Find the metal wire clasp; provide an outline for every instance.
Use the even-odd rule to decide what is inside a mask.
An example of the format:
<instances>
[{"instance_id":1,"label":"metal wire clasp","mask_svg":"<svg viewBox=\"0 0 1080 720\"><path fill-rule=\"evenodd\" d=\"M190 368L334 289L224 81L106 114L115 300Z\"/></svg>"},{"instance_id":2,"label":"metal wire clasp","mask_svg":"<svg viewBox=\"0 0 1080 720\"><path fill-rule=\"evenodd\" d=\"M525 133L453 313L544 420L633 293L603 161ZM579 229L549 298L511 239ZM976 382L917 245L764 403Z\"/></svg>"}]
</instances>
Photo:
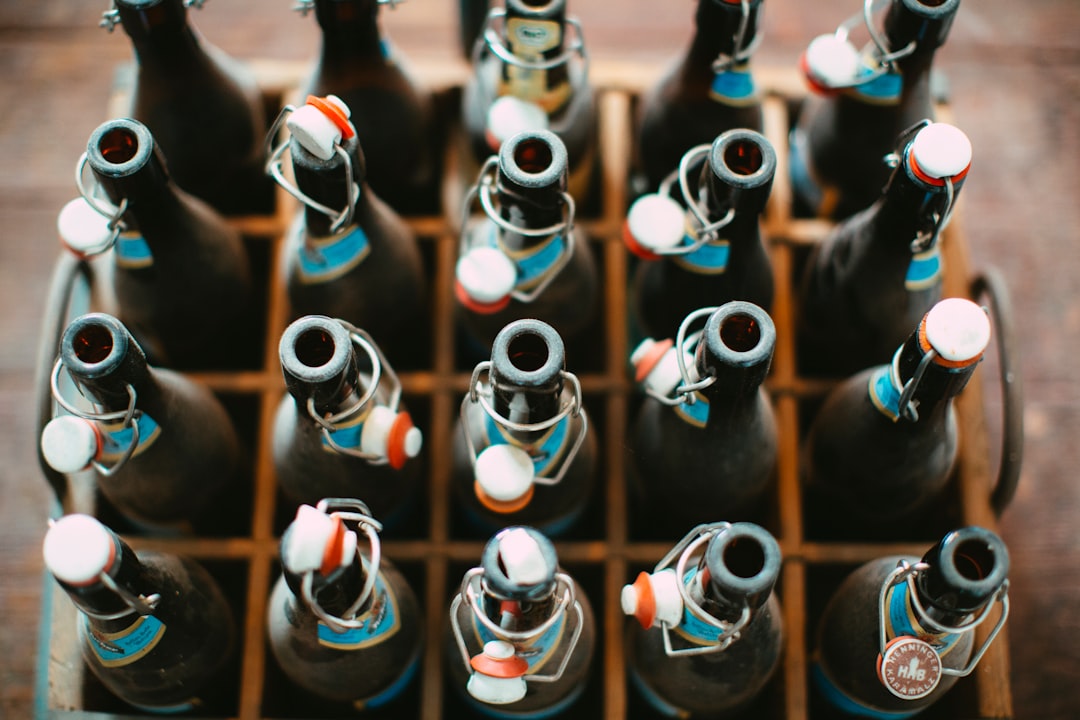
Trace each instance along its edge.
<instances>
[{"instance_id":1,"label":"metal wire clasp","mask_svg":"<svg viewBox=\"0 0 1080 720\"><path fill-rule=\"evenodd\" d=\"M907 590L915 617L920 626L929 632L940 635L957 635L977 627L987 619L995 603L1002 604L999 619L977 651L973 653L964 668L949 668L942 665L941 674L962 677L969 675L975 668L1004 625L1009 613L1008 580L1005 580L995 594L992 602L988 602L975 618L961 625L955 626L944 625L932 619L922 604L915 585L915 578L919 573L928 569L929 565L923 562L909 563L905 560L899 560L896 568L884 580L879 595L879 652L883 655L890 639L887 625L888 611L887 605L889 589L906 581L908 586ZM936 654L938 650L928 642Z\"/></svg>"},{"instance_id":2,"label":"metal wire clasp","mask_svg":"<svg viewBox=\"0 0 1080 720\"><path fill-rule=\"evenodd\" d=\"M119 206L114 205L99 193L100 185L95 182L89 187L84 181L85 170L88 163L88 155L85 151L80 156L77 162L75 172L75 183L80 195L93 210L108 220L107 226L110 232L109 236L98 248L84 249L80 248L80 254L87 257L101 254L111 249L115 244L120 234L128 228L122 220L128 208L128 201L126 197L122 199Z\"/></svg>"},{"instance_id":3,"label":"metal wire clasp","mask_svg":"<svg viewBox=\"0 0 1080 720\"><path fill-rule=\"evenodd\" d=\"M858 73L848 82L829 83L831 89L842 89L856 87L870 82L890 72L896 72L895 62L915 52L918 43L914 39L904 47L894 51L889 48L885 39L874 25L873 13L888 3L888 0L864 0L861 13L855 14L844 21L836 28L835 35L840 42L848 42L850 31L861 23L867 30L874 48L874 53L871 55L865 51L861 54L864 59L875 63L871 66L865 62L860 66L867 71Z\"/></svg>"},{"instance_id":4,"label":"metal wire clasp","mask_svg":"<svg viewBox=\"0 0 1080 720\"><path fill-rule=\"evenodd\" d=\"M655 566L653 573L658 573L674 565L678 589L683 605L683 609L699 621L719 630L719 640L715 644L677 649L672 646L670 635L672 626L665 622L661 622L665 653L671 657L700 655L724 651L741 637L741 632L749 622L751 614L749 604L744 604L739 617L734 623L723 621L708 613L692 595L684 579L686 575L686 566L699 548L707 543L715 536L729 529L731 524L726 522L698 525L687 533ZM701 596L705 593L701 585L701 573L696 573L691 583L697 583Z\"/></svg>"},{"instance_id":5,"label":"metal wire clasp","mask_svg":"<svg viewBox=\"0 0 1080 720\"><path fill-rule=\"evenodd\" d=\"M563 239L563 250L555 262L539 277L539 282L528 291L514 287L509 296L523 303L531 303L540 295L571 260L576 242L574 227L576 205L572 196L566 192L562 192L564 215L563 221L544 228L529 228L515 225L499 215L493 196L493 191L508 192L498 184L498 156L492 156L486 161L479 174L476 184L467 192L463 202L462 223L459 246L459 256L463 256L470 248L470 234L467 230L473 203L478 196L485 216L501 230L532 238L539 238L560 235Z\"/></svg>"},{"instance_id":6,"label":"metal wire clasp","mask_svg":"<svg viewBox=\"0 0 1080 720\"><path fill-rule=\"evenodd\" d=\"M115 5L115 2L112 2L109 9L102 13L102 18L99 22L98 26L105 29L111 33L114 29L116 25L121 23L120 15L118 10ZM183 5L188 8L202 9L207 0L184 0ZM399 2L402 0L395 0Z\"/></svg>"},{"instance_id":7,"label":"metal wire clasp","mask_svg":"<svg viewBox=\"0 0 1080 720\"><path fill-rule=\"evenodd\" d=\"M683 381L673 390L672 395L663 395L650 388L645 388L646 394L664 404L673 407L684 403L693 405L697 400L696 393L707 388L717 381L715 376L710 369L703 378L695 379L686 363L686 355L693 355L693 350L700 341L703 331L700 330L687 336L690 325L700 318L709 316L719 308L713 306L698 309L689 314L679 326L673 349Z\"/></svg>"},{"instance_id":8,"label":"metal wire clasp","mask_svg":"<svg viewBox=\"0 0 1080 720\"><path fill-rule=\"evenodd\" d=\"M321 429L323 440L336 452L366 460L373 465L381 465L389 463L386 456L362 451L358 449L344 446L334 440L332 433L343 428L341 423L367 411L379 388L385 374L389 396L385 404L387 408L396 413L399 407L402 393L402 386L399 378L378 346L367 332L341 319L335 319L345 327L353 344L367 355L371 364L371 378L363 394L352 404L335 414L320 415L315 407L314 396L308 396L306 407L308 414Z\"/></svg>"},{"instance_id":9,"label":"metal wire clasp","mask_svg":"<svg viewBox=\"0 0 1080 720\"><path fill-rule=\"evenodd\" d=\"M763 38L763 34L759 29L748 44L746 40L746 33L749 25L750 15L750 0L740 0L741 17L739 26L734 37L734 46L732 54L720 53L712 63L712 71L717 74L728 70L737 64L748 60L756 50Z\"/></svg>"},{"instance_id":10,"label":"metal wire clasp","mask_svg":"<svg viewBox=\"0 0 1080 720\"><path fill-rule=\"evenodd\" d=\"M469 406L478 404L495 423L509 430L526 433L537 433L554 427L568 417L580 418L579 430L572 446L559 465L554 477L535 476L533 483L544 485L556 485L562 480L585 441L588 429L588 419L583 406L580 382L575 374L565 371L560 371L561 378L572 386L573 393L569 400L563 403L558 412L549 418L535 423L519 423L503 416L493 407L491 400L494 390L494 384L490 378L491 361L483 361L475 367L470 380L469 391L463 399L460 409L460 415L471 464L475 467L478 455L476 440L473 438L467 413ZM480 379L486 372L490 381L486 385Z\"/></svg>"},{"instance_id":11,"label":"metal wire clasp","mask_svg":"<svg viewBox=\"0 0 1080 720\"><path fill-rule=\"evenodd\" d=\"M584 614L581 604L576 598L573 580L563 572L556 573L553 594L559 596L557 605L551 615L538 626L529 630L515 631L502 628L487 616L481 605L481 599L485 591L483 576L485 572L482 567L475 567L468 571L463 578L458 595L453 599L450 609L451 626L462 659L467 670L471 673L471 660L457 612L463 602L467 603L474 617L494 636L515 646L515 650L520 650L520 646L540 637L557 623L572 608L576 614L577 620L568 647L556 672L547 675L527 674L523 678L528 682L554 683L562 677L577 645L584 625Z\"/></svg>"},{"instance_id":12,"label":"metal wire clasp","mask_svg":"<svg viewBox=\"0 0 1080 720\"><path fill-rule=\"evenodd\" d=\"M662 180L657 191L657 195L672 197L671 191L676 181L686 206L697 222L697 227L690 231L695 238L691 244L681 244L668 248L649 248L649 252L657 255L668 256L688 255L698 251L705 245L718 239L719 231L731 223L735 216L735 206L730 206L724 216L715 221L710 221L706 213L701 206L705 201L705 188L699 185L696 193L691 193L689 170L711 152L711 144L702 144L689 149L681 158L678 167Z\"/></svg>"},{"instance_id":13,"label":"metal wire clasp","mask_svg":"<svg viewBox=\"0 0 1080 720\"><path fill-rule=\"evenodd\" d=\"M289 115L298 108L290 104L284 106L277 116L266 137L265 147L268 158L266 172L285 190L303 204L331 218L330 235L335 234L352 222L357 202L360 196L361 188L354 175L352 160L347 150L339 143L334 144L334 153L343 159L343 167L349 187L349 199L345 208L340 211L335 210L310 197L290 181L285 175L282 167L283 163L282 159L290 144L289 139L284 139L275 147L274 142L281 128L285 123Z\"/></svg>"},{"instance_id":14,"label":"metal wire clasp","mask_svg":"<svg viewBox=\"0 0 1080 720\"><path fill-rule=\"evenodd\" d=\"M568 63L576 56L580 57L587 68L589 62L580 22L576 18L566 17L563 23L574 30L574 38L568 43L564 43L564 51L554 58L538 60L524 59L514 54L504 43L506 9L502 8L492 8L487 15L483 29L473 49L472 61L474 68L478 65L486 49L505 63L524 69L539 71L550 70Z\"/></svg>"},{"instance_id":15,"label":"metal wire clasp","mask_svg":"<svg viewBox=\"0 0 1080 720\"><path fill-rule=\"evenodd\" d=\"M348 498L326 498L317 502L316 509L328 515L337 516L342 520L355 522L358 529L363 531L370 543L370 561L363 553L358 544L356 554L366 574L365 583L357 598L341 617L333 615L320 606L313 592L313 582L314 570L306 571L301 577L301 597L316 617L337 633L364 627L367 618L356 616L374 591L381 561L381 545L378 534L382 529L381 523L374 519L368 506L360 500Z\"/></svg>"}]
</instances>

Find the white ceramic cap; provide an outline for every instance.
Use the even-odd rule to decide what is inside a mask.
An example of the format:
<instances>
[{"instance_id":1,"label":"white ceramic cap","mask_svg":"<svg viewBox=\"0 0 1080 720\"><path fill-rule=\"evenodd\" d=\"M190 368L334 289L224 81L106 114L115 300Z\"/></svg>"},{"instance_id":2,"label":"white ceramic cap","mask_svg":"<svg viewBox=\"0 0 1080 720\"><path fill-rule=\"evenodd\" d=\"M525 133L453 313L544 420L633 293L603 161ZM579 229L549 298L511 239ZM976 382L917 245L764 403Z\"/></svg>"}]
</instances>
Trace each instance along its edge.
<instances>
[{"instance_id":1,"label":"white ceramic cap","mask_svg":"<svg viewBox=\"0 0 1080 720\"><path fill-rule=\"evenodd\" d=\"M466 689L472 697L487 704L500 705L516 702L524 698L527 692L527 686L523 676L528 668L527 662L514 658L516 651L513 645L503 640L492 640L484 644L482 655L473 660L472 666L481 668L470 674Z\"/></svg>"},{"instance_id":2,"label":"white ceramic cap","mask_svg":"<svg viewBox=\"0 0 1080 720\"><path fill-rule=\"evenodd\" d=\"M928 313L924 321L927 340L943 359L954 362L963 362L976 359L985 351L991 337L991 324L986 312L978 304L963 298L948 298L937 303Z\"/></svg>"},{"instance_id":3,"label":"white ceramic cap","mask_svg":"<svg viewBox=\"0 0 1080 720\"><path fill-rule=\"evenodd\" d=\"M651 193L642 196L633 203L626 218L627 228L634 240L647 250L657 250L673 248L681 243L685 234L685 210L673 199L667 195Z\"/></svg>"},{"instance_id":4,"label":"white ceramic cap","mask_svg":"<svg viewBox=\"0 0 1080 720\"><path fill-rule=\"evenodd\" d=\"M683 602L678 586L678 580L674 569L668 568L657 573L649 574L632 584L624 585L620 598L622 611L627 615L638 618L639 611L644 611L641 602L642 592L651 592L653 597L654 613L650 626L659 627L662 622L673 628L680 624L683 612Z\"/></svg>"},{"instance_id":5,"label":"white ceramic cap","mask_svg":"<svg viewBox=\"0 0 1080 720\"><path fill-rule=\"evenodd\" d=\"M322 160L328 160L333 157L335 145L342 140L342 130L324 113L313 105L305 104L292 112L286 120L286 125L292 135L306 150ZM345 103L335 96L329 95L322 99L341 109L347 118L351 112Z\"/></svg>"},{"instance_id":6,"label":"white ceramic cap","mask_svg":"<svg viewBox=\"0 0 1080 720\"><path fill-rule=\"evenodd\" d=\"M664 396L670 395L683 381L674 347L669 347L647 372L644 378L640 380L644 387ZM640 362L646 361L651 351L657 346L657 341L647 337L634 351L631 356L631 362L637 371ZM688 353L684 353L684 360L689 372L694 366L693 356Z\"/></svg>"},{"instance_id":7,"label":"white ceramic cap","mask_svg":"<svg viewBox=\"0 0 1080 720\"><path fill-rule=\"evenodd\" d=\"M482 304L493 304L509 295L517 282L517 270L512 261L497 249L490 247L479 247L471 249L457 261L455 272L456 278L469 297Z\"/></svg>"},{"instance_id":8,"label":"white ceramic cap","mask_svg":"<svg viewBox=\"0 0 1080 720\"><path fill-rule=\"evenodd\" d=\"M43 554L46 567L59 581L74 585L85 585L93 582L109 568L115 553L115 547L112 532L96 519L84 514L72 514L57 520L49 529L43 542Z\"/></svg>"},{"instance_id":9,"label":"white ceramic cap","mask_svg":"<svg viewBox=\"0 0 1080 720\"><path fill-rule=\"evenodd\" d=\"M369 453L385 457L391 452L389 445L391 431L400 414L384 406L374 406L364 422L361 433L360 446L362 452ZM406 431L402 443L402 449L406 457L411 458L416 457L422 448L423 438L421 430L413 425Z\"/></svg>"},{"instance_id":10,"label":"white ceramic cap","mask_svg":"<svg viewBox=\"0 0 1080 720\"><path fill-rule=\"evenodd\" d=\"M827 87L835 87L850 84L856 77L859 71L860 61L858 50L849 42L832 34L824 34L816 37L810 42L805 51L804 57L806 69L814 79Z\"/></svg>"},{"instance_id":11,"label":"white ceramic cap","mask_svg":"<svg viewBox=\"0 0 1080 720\"><path fill-rule=\"evenodd\" d=\"M911 152L920 170L930 178L944 178L956 176L968 168L972 159L972 146L966 134L957 127L944 123L932 123L918 132L912 143Z\"/></svg>"},{"instance_id":12,"label":"white ceramic cap","mask_svg":"<svg viewBox=\"0 0 1080 720\"><path fill-rule=\"evenodd\" d=\"M476 482L485 495L498 502L512 502L525 496L532 487L535 471L531 457L521 448L507 444L496 444L488 447L479 453L474 470Z\"/></svg>"},{"instance_id":13,"label":"white ceramic cap","mask_svg":"<svg viewBox=\"0 0 1080 720\"><path fill-rule=\"evenodd\" d=\"M486 128L492 145L499 145L520 132L535 130L545 130L549 128L549 120L546 112L539 105L507 94L495 100L488 110ZM493 147L496 151L499 147Z\"/></svg>"},{"instance_id":14,"label":"white ceramic cap","mask_svg":"<svg viewBox=\"0 0 1080 720\"><path fill-rule=\"evenodd\" d=\"M100 440L96 429L91 421L71 415L61 415L49 421L43 430L40 440L42 453L49 466L60 473L73 473L86 469L98 455L100 448Z\"/></svg>"},{"instance_id":15,"label":"white ceramic cap","mask_svg":"<svg viewBox=\"0 0 1080 720\"><path fill-rule=\"evenodd\" d=\"M57 223L59 235L64 245L79 255L91 255L103 252L110 247L115 232L108 227L109 220L95 210L84 198L80 197L70 201L63 207L58 216Z\"/></svg>"},{"instance_id":16,"label":"white ceramic cap","mask_svg":"<svg viewBox=\"0 0 1080 720\"><path fill-rule=\"evenodd\" d=\"M335 519L313 507L305 504L299 507L295 518L289 529L282 551L282 560L286 569L295 574L319 570L322 566L327 547L334 540L338 532L344 532L341 555L336 560L338 568L349 564L355 556L357 545L357 537L354 531L344 529Z\"/></svg>"},{"instance_id":17,"label":"white ceramic cap","mask_svg":"<svg viewBox=\"0 0 1080 720\"><path fill-rule=\"evenodd\" d=\"M508 578L511 583L524 586L536 585L549 579L552 569L548 566L542 549L536 539L523 528L513 528L499 534L499 556Z\"/></svg>"}]
</instances>

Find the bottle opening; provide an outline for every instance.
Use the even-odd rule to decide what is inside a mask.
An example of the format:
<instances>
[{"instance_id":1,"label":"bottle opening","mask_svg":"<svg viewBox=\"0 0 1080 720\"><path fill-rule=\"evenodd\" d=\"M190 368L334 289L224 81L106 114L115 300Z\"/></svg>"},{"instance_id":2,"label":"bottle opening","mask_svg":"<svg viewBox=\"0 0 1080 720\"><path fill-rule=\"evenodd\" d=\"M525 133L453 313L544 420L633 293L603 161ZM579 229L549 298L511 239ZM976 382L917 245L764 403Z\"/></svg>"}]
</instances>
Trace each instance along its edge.
<instances>
[{"instance_id":1,"label":"bottle opening","mask_svg":"<svg viewBox=\"0 0 1080 720\"><path fill-rule=\"evenodd\" d=\"M549 357L549 349L547 344L541 336L533 333L523 333L510 340L507 349L507 354L514 367L524 372L534 372L545 366Z\"/></svg>"},{"instance_id":2,"label":"bottle opening","mask_svg":"<svg viewBox=\"0 0 1080 720\"><path fill-rule=\"evenodd\" d=\"M110 130L104 134L99 142L99 150L106 161L112 164L124 164L135 157L139 149L138 137L130 129L121 127Z\"/></svg>"},{"instance_id":3,"label":"bottle opening","mask_svg":"<svg viewBox=\"0 0 1080 720\"><path fill-rule=\"evenodd\" d=\"M763 549L760 543L751 538L740 538L732 541L724 548L723 557L724 563L732 574L740 578L746 579L755 577L761 573L765 565L765 557Z\"/></svg>"},{"instance_id":4,"label":"bottle opening","mask_svg":"<svg viewBox=\"0 0 1080 720\"><path fill-rule=\"evenodd\" d=\"M720 329L720 338L724 345L736 352L748 352L756 348L761 339L761 330L757 321L749 315L735 315L723 320Z\"/></svg>"},{"instance_id":5,"label":"bottle opening","mask_svg":"<svg viewBox=\"0 0 1080 720\"><path fill-rule=\"evenodd\" d=\"M522 171L532 174L538 174L543 172L551 166L553 159L551 148L547 143L540 139L528 139L521 142L515 147L513 156L516 164Z\"/></svg>"},{"instance_id":6,"label":"bottle opening","mask_svg":"<svg viewBox=\"0 0 1080 720\"><path fill-rule=\"evenodd\" d=\"M299 361L308 367L321 367L327 364L333 356L335 351L335 345L333 337L328 333L319 329L310 329L300 334L295 343L295 355Z\"/></svg>"},{"instance_id":7,"label":"bottle opening","mask_svg":"<svg viewBox=\"0 0 1080 720\"><path fill-rule=\"evenodd\" d=\"M73 345L74 354L82 362L88 365L96 364L105 360L113 350L113 335L107 328L101 325L89 325L77 332L74 338Z\"/></svg>"},{"instance_id":8,"label":"bottle opening","mask_svg":"<svg viewBox=\"0 0 1080 720\"><path fill-rule=\"evenodd\" d=\"M764 160L761 148L757 143L747 140L740 140L730 144L724 151L724 161L729 168L738 175L749 176L754 174L762 168Z\"/></svg>"},{"instance_id":9,"label":"bottle opening","mask_svg":"<svg viewBox=\"0 0 1080 720\"><path fill-rule=\"evenodd\" d=\"M956 549L954 556L955 567L962 577L971 581L980 581L989 576L995 567L996 561L994 553L986 543L975 540L969 540L961 543Z\"/></svg>"},{"instance_id":10,"label":"bottle opening","mask_svg":"<svg viewBox=\"0 0 1080 720\"><path fill-rule=\"evenodd\" d=\"M926 7L938 7L945 4L949 0L918 0L920 4Z\"/></svg>"},{"instance_id":11,"label":"bottle opening","mask_svg":"<svg viewBox=\"0 0 1080 720\"><path fill-rule=\"evenodd\" d=\"M551 0L520 0L522 5L532 8L543 8L551 4Z\"/></svg>"}]
</instances>

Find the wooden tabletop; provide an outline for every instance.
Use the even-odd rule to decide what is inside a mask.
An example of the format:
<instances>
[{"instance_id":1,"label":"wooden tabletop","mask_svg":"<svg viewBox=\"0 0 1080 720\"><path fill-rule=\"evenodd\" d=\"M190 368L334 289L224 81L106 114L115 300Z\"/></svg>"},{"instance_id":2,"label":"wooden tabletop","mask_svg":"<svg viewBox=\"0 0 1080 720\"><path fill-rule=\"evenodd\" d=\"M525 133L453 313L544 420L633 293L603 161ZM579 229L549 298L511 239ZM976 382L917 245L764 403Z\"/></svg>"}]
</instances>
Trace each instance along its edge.
<instances>
[{"instance_id":1,"label":"wooden tabletop","mask_svg":"<svg viewBox=\"0 0 1080 720\"><path fill-rule=\"evenodd\" d=\"M972 139L976 157L959 206L975 267L993 264L1006 273L1017 318L1026 398L1026 447L1019 492L1001 522L1012 555L1010 639L1014 699L1017 718L1074 718L1080 709L1080 647L1069 639L1080 629L1080 538L1074 518L1080 517L1080 484L1074 479L1080 456L1080 382L1075 378L1072 359L1080 355L1079 252L1074 245L1080 225L1080 164L1080 4L1073 0L985 1L965 4L936 65L948 76L953 117ZM43 301L58 246L55 227L56 212L75 195L74 165L91 131L104 119L115 68L131 59L126 36L97 29L97 20L107 3L38 0L0 5L0 65L5 75L0 132L0 212L5 229L0 266L0 304L6 341L0 348L0 452L5 459L0 481L0 717L23 718L31 715L42 577L40 547L51 497L36 464L32 387ZM581 19L593 58L664 61L685 44L692 22L693 3L652 0L570 0L571 11ZM193 18L206 37L236 57L304 61L318 43L315 21L290 12L288 0L215 0ZM764 12L765 40L755 59L759 65L792 65L811 36L830 30L860 5L850 0L768 0ZM458 58L455 2L448 0L410 0L394 11L383 11L384 26L397 45L413 58ZM986 410L992 434L1000 430L1000 403L991 391Z\"/></svg>"}]
</instances>

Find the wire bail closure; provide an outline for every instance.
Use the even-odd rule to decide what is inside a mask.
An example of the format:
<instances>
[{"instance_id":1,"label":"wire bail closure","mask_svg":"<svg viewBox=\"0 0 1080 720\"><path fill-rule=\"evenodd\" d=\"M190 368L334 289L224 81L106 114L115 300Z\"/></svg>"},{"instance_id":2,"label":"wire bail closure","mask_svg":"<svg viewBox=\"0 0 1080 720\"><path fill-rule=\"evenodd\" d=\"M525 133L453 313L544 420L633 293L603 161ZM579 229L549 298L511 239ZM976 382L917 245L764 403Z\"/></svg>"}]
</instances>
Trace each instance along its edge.
<instances>
[{"instance_id":1,"label":"wire bail closure","mask_svg":"<svg viewBox=\"0 0 1080 720\"><path fill-rule=\"evenodd\" d=\"M342 521L355 521L358 529L363 531L369 540L371 560L366 559L358 544L356 554L366 574L365 582L358 597L346 611L342 617L336 616L321 607L313 594L313 582L314 570L306 571L301 577L301 597L317 618L337 633L364 627L367 620L356 616L374 591L381 560L381 544L378 534L382 529L382 524L374 519L368 506L360 500L348 498L324 498L317 503L316 509L328 515L337 515Z\"/></svg>"},{"instance_id":2,"label":"wire bail closure","mask_svg":"<svg viewBox=\"0 0 1080 720\"><path fill-rule=\"evenodd\" d=\"M527 70L546 71L567 64L576 56L581 58L587 69L589 61L584 41L581 23L575 18L567 16L564 20L565 25L574 29L574 36L571 42L566 45L564 51L556 57L544 60L528 60L515 55L503 42L503 33L499 32L500 23L505 31L506 8L492 8L487 15L479 41L474 45L472 62L475 67L482 58L485 48L505 63Z\"/></svg>"},{"instance_id":3,"label":"wire bail closure","mask_svg":"<svg viewBox=\"0 0 1080 720\"><path fill-rule=\"evenodd\" d=\"M90 463L98 473L105 477L111 477L122 468L133 455L140 442L140 431L138 420L144 413L136 407L137 393L130 383L126 384L129 400L127 408L121 411L105 411L97 410L98 404L92 401L95 411L85 411L75 406L65 399L59 385L61 370L68 370L59 357L55 362L50 377L50 387L53 400L65 411L72 415L94 423L122 422L122 429L130 428L132 432L131 439L121 456L109 467L95 459ZM69 377L82 396L87 398L79 382L68 372Z\"/></svg>"},{"instance_id":4,"label":"wire bail closure","mask_svg":"<svg viewBox=\"0 0 1080 720\"><path fill-rule=\"evenodd\" d=\"M952 176L941 178L945 191L945 203L940 212L934 211L931 215L929 228L918 231L910 246L911 252L917 254L931 249L950 222L955 208L956 190ZM924 118L906 129L898 136L896 145L899 149L886 155L883 160L887 166L894 170L903 164L903 157L911 153L911 144L920 131L934 123L930 119Z\"/></svg>"},{"instance_id":5,"label":"wire bail closure","mask_svg":"<svg viewBox=\"0 0 1080 720\"><path fill-rule=\"evenodd\" d=\"M122 231L127 229L122 219L128 208L128 201L126 197L122 199L119 206L114 205L100 195L97 191L101 186L95 182L89 187L84 181L85 170L89 161L87 152L83 152L77 162L75 172L75 181L77 189L80 195L93 210L108 220L107 226L110 231L108 238L99 248L78 251L82 256L89 257L102 254L113 248Z\"/></svg>"},{"instance_id":6,"label":"wire bail closure","mask_svg":"<svg viewBox=\"0 0 1080 720\"><path fill-rule=\"evenodd\" d=\"M470 461L474 469L478 458L477 446L472 434L466 411L471 404L479 404L483 410L496 424L513 431L529 433L541 432L557 425L568 417L581 418L579 431L569 451L564 457L554 477L534 476L532 482L542 485L557 485L564 477L583 444L588 432L588 419L583 406L580 382L575 374L565 371L560 371L561 378L573 387L573 396L561 406L558 412L550 418L534 423L519 423L502 416L492 405L490 400L494 390L494 384L490 379L491 361L483 361L474 368L470 381L468 392L461 402L460 415ZM480 378L486 372L490 381L487 385L481 383Z\"/></svg>"},{"instance_id":7,"label":"wire bail closure","mask_svg":"<svg viewBox=\"0 0 1080 720\"><path fill-rule=\"evenodd\" d=\"M673 348L678 365L682 381L673 391L672 395L663 395L647 387L645 391L647 395L668 406L674 407L684 403L693 404L697 401L696 393L707 388L717 381L711 369L704 378L694 380L686 363L686 355L691 353L700 341L703 330L699 330L687 337L690 325L701 317L707 317L720 308L716 306L696 309L685 318L679 327Z\"/></svg>"},{"instance_id":8,"label":"wire bail closure","mask_svg":"<svg viewBox=\"0 0 1080 720\"><path fill-rule=\"evenodd\" d=\"M120 14L115 5L115 0L110 4L110 8L102 13L102 18L99 22L98 26L111 33L114 29L116 25L121 23ZM203 8L207 0L183 0L183 4L185 8L194 8L200 10ZM403 0L392 0L399 2ZM378 0L381 2L388 0Z\"/></svg>"},{"instance_id":9,"label":"wire bail closure","mask_svg":"<svg viewBox=\"0 0 1080 720\"><path fill-rule=\"evenodd\" d=\"M275 147L274 140L290 114L297 110L296 106L289 104L282 108L267 134L265 147L268 158L266 169L278 185L303 204L331 218L330 234L335 234L352 222L361 191L361 187L354 177L352 159L341 143L334 143L334 153L343 159L343 167L349 187L349 199L345 208L340 211L335 210L310 197L286 177L283 170L283 157L290 145L290 139L284 139ZM399 3L403 0L392 0Z\"/></svg>"},{"instance_id":10,"label":"wire bail closure","mask_svg":"<svg viewBox=\"0 0 1080 720\"><path fill-rule=\"evenodd\" d=\"M671 192L676 180L686 206L697 222L698 227L692 230L695 241L688 245L681 244L668 248L649 248L649 252L656 255L667 256L689 255L699 250L706 245L718 239L719 231L731 223L735 216L735 206L730 206L724 216L715 221L710 221L707 215L700 205L704 198L705 189L699 186L696 193L691 193L689 173L691 168L711 153L711 144L706 143L692 148L683 155L676 170L672 171L658 186L657 195L672 197Z\"/></svg>"},{"instance_id":11,"label":"wire bail closure","mask_svg":"<svg viewBox=\"0 0 1080 720\"><path fill-rule=\"evenodd\" d=\"M720 73L728 70L738 64L749 60L763 39L763 34L759 31L755 33L755 37L746 43L746 33L749 25L750 15L750 0L740 0L740 7L741 17L739 26L734 37L734 46L732 54L721 53L713 60L711 68L714 73Z\"/></svg>"},{"instance_id":12,"label":"wire bail closure","mask_svg":"<svg viewBox=\"0 0 1080 720\"><path fill-rule=\"evenodd\" d=\"M972 655L964 668L948 668L942 663L941 671L943 675L962 677L969 675L975 668L1004 625L1009 613L1008 587L1009 581L1005 580L995 594L992 602L988 602L975 618L961 625L951 626L940 623L931 618L920 601L915 584L915 578L919 573L928 569L929 565L923 562L910 563L902 559L884 581L879 594L879 654L884 655L889 640L886 624L888 614L887 601L888 593L891 588L904 582L908 584L908 593L916 619L929 633L957 635L981 625L988 617L995 603L1001 603L1000 617L980 647ZM937 654L937 649L931 643L927 643Z\"/></svg>"},{"instance_id":13,"label":"wire bail closure","mask_svg":"<svg viewBox=\"0 0 1080 720\"><path fill-rule=\"evenodd\" d=\"M701 655L724 651L741 637L741 632L749 622L751 613L749 604L744 604L739 618L733 623L720 620L709 613L692 597L684 581L687 563L700 547L732 526L728 521L698 525L689 531L654 567L653 574L658 573L672 566L673 561L677 580L676 584L685 610L692 614L696 619L720 631L720 639L716 644L676 649L672 646L670 634L672 626L665 622L661 622L665 653L672 657ZM701 574L697 573L692 581L701 586Z\"/></svg>"},{"instance_id":14,"label":"wire bail closure","mask_svg":"<svg viewBox=\"0 0 1080 720\"><path fill-rule=\"evenodd\" d=\"M321 416L316 409L313 395L308 397L306 407L308 414L321 429L323 440L336 452L368 461L372 465L383 465L389 462L386 456L367 452L344 446L335 441L331 433L341 429L341 422L365 412L379 389L384 375L389 385L389 397L384 406L396 413L399 407L402 393L402 386L398 376L379 347L367 332L342 319L334 319L346 329L353 344L367 355L371 364L371 378L363 394L354 403L337 413Z\"/></svg>"},{"instance_id":15,"label":"wire bail closure","mask_svg":"<svg viewBox=\"0 0 1080 720\"><path fill-rule=\"evenodd\" d=\"M889 48L885 39L874 25L873 13L888 3L888 0L864 0L861 13L856 14L843 21L835 31L834 36L840 43L849 43L849 33L860 23L864 25L869 35L875 51L872 58L876 65L872 67L862 62L860 67L867 69L866 73L856 73L848 82L831 82L826 85L829 89L839 90L857 87L877 79L890 72L896 72L896 61L913 54L917 47L917 40L912 40L905 47L894 51ZM867 58L866 48L859 56ZM820 78L816 78L815 82L822 82Z\"/></svg>"},{"instance_id":16,"label":"wire bail closure","mask_svg":"<svg viewBox=\"0 0 1080 720\"><path fill-rule=\"evenodd\" d=\"M574 227L576 204L572 196L566 192L562 192L564 221L542 228L536 229L517 226L500 216L493 197L493 191L504 191L498 182L498 156L491 156L485 162L479 174L476 184L467 192L463 202L462 221L459 246L459 256L463 256L470 248L468 243L469 235L466 231L470 218L470 209L478 196L485 216L501 230L532 238L548 237L560 234L564 240L564 249L554 264L544 272L537 284L528 291L515 288L510 292L510 297L522 303L531 303L540 295L571 260L576 242Z\"/></svg>"},{"instance_id":17,"label":"wire bail closure","mask_svg":"<svg viewBox=\"0 0 1080 720\"><path fill-rule=\"evenodd\" d=\"M450 612L452 631L466 669L471 673L471 659L457 613L463 602L468 605L474 617L496 638L517 646L541 636L572 608L576 614L577 620L568 648L555 672L547 675L527 674L523 676L526 682L550 683L558 681L562 677L578 643L584 624L584 612L580 603L576 598L573 581L567 574L560 572L555 573L555 587L551 594L560 594L556 608L548 618L531 630L517 631L501 628L487 616L480 603L485 590L484 578L485 570L481 567L474 567L465 574L458 594L451 603Z\"/></svg>"}]
</instances>

